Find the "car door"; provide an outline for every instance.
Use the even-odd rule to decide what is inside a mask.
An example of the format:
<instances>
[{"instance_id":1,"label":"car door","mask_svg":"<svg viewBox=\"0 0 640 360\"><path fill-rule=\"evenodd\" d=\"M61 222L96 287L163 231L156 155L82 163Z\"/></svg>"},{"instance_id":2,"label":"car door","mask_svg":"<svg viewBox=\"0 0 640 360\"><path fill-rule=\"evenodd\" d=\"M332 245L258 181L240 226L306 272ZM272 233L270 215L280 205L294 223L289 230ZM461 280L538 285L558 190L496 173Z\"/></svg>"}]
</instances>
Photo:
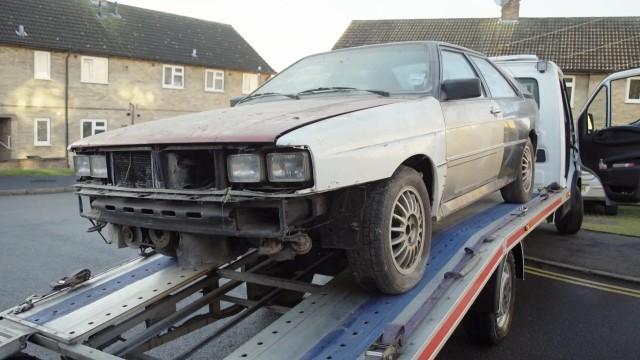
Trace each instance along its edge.
<instances>
[{"instance_id":1,"label":"car door","mask_svg":"<svg viewBox=\"0 0 640 360\"><path fill-rule=\"evenodd\" d=\"M495 145L498 156L498 168L495 175L501 185L514 179L520 169L520 164L523 150L530 131L534 126L533 121L535 120L532 115L537 114L537 109L528 109L525 101L501 72L485 58L472 55L470 58L486 82L490 95L494 102L492 112L495 117L492 126L496 134L500 133L500 138Z\"/></svg>"},{"instance_id":2,"label":"car door","mask_svg":"<svg viewBox=\"0 0 640 360\"><path fill-rule=\"evenodd\" d=\"M584 168L598 177L602 184L605 194L610 201L618 203L640 203L640 82L640 68L613 74L604 79L598 86L583 108L578 118L578 136L581 162Z\"/></svg>"},{"instance_id":3,"label":"car door","mask_svg":"<svg viewBox=\"0 0 640 360\"><path fill-rule=\"evenodd\" d=\"M446 100L441 103L446 127L446 141L447 179L443 196L445 202L469 192L491 181L499 171L500 155L494 148L496 144L502 143L503 136L502 129L494 125L495 116L493 112L494 102L486 96L486 90L482 96L477 98L454 100ZM441 81L475 78L480 78L464 53L444 47L441 51Z\"/></svg>"}]
</instances>

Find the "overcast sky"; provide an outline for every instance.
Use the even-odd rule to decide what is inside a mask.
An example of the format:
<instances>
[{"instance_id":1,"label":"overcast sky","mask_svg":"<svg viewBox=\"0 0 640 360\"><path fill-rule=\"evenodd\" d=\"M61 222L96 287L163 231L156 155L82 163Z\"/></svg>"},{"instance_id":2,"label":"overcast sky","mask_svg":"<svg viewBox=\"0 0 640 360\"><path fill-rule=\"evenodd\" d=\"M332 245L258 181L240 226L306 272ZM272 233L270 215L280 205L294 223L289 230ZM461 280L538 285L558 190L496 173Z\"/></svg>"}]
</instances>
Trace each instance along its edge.
<instances>
[{"instance_id":1,"label":"overcast sky","mask_svg":"<svg viewBox=\"0 0 640 360\"><path fill-rule=\"evenodd\" d=\"M370 0L121 0L120 3L230 24L245 38L277 72L304 55L330 50L352 19L363 19L445 18L458 17L500 17L500 9L493 0L390 0L386 1ZM522 0L520 12L521 17L548 17L601 16L640 16L640 0Z\"/></svg>"}]
</instances>

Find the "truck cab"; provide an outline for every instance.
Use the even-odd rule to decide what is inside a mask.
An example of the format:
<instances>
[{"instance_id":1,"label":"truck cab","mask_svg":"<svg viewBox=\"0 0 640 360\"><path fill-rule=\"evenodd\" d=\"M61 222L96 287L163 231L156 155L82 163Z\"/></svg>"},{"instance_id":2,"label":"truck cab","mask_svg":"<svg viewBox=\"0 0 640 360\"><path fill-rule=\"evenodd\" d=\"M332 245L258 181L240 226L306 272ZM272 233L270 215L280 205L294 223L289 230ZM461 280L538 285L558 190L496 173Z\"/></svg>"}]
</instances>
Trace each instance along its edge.
<instances>
[{"instance_id":1,"label":"truck cab","mask_svg":"<svg viewBox=\"0 0 640 360\"><path fill-rule=\"evenodd\" d=\"M583 212L581 189L585 186L582 173L595 178L591 183L602 183L607 204L639 203L640 198L640 121L636 118L627 119L613 118L626 116L624 112L618 110L613 99L613 83L640 76L640 69L627 70L607 76L597 87L575 119L573 119L564 83L562 70L553 62L541 60L536 55L518 55L492 58L494 62L513 75L528 94L536 99L541 114L536 130L538 137L536 160L535 183L537 187L552 183L571 189L573 200L566 204L554 218L560 232L571 233L579 231Z\"/></svg>"}]
</instances>

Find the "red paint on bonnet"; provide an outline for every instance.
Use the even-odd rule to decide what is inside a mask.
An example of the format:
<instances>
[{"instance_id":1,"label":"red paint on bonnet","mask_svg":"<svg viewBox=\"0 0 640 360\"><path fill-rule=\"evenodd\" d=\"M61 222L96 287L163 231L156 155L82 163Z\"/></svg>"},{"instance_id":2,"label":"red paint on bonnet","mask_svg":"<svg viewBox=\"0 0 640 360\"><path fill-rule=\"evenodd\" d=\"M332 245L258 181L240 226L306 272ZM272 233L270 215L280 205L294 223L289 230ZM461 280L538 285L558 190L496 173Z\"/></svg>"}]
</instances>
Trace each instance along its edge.
<instances>
[{"instance_id":1,"label":"red paint on bonnet","mask_svg":"<svg viewBox=\"0 0 640 360\"><path fill-rule=\"evenodd\" d=\"M69 146L72 150L95 147L147 145L154 144L217 143L273 143L281 135L297 128L325 119L344 114L406 100L395 98L377 98L357 96L320 96L309 99L278 101L260 103L185 115L143 123L128 127L113 130L94 136L80 140Z\"/></svg>"}]
</instances>

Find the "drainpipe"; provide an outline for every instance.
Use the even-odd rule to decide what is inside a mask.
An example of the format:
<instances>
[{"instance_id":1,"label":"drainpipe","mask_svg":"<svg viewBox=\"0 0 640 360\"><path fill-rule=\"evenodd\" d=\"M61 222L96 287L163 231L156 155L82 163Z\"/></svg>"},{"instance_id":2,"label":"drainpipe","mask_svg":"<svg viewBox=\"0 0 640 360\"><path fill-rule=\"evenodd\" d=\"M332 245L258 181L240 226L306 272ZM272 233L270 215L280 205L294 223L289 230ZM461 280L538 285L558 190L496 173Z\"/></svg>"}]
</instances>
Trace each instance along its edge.
<instances>
[{"instance_id":1,"label":"drainpipe","mask_svg":"<svg viewBox=\"0 0 640 360\"><path fill-rule=\"evenodd\" d=\"M69 143L69 63L70 53L68 52L65 59L65 93L64 97L65 125L65 158L67 167L70 167L69 162L69 153L68 149Z\"/></svg>"}]
</instances>

